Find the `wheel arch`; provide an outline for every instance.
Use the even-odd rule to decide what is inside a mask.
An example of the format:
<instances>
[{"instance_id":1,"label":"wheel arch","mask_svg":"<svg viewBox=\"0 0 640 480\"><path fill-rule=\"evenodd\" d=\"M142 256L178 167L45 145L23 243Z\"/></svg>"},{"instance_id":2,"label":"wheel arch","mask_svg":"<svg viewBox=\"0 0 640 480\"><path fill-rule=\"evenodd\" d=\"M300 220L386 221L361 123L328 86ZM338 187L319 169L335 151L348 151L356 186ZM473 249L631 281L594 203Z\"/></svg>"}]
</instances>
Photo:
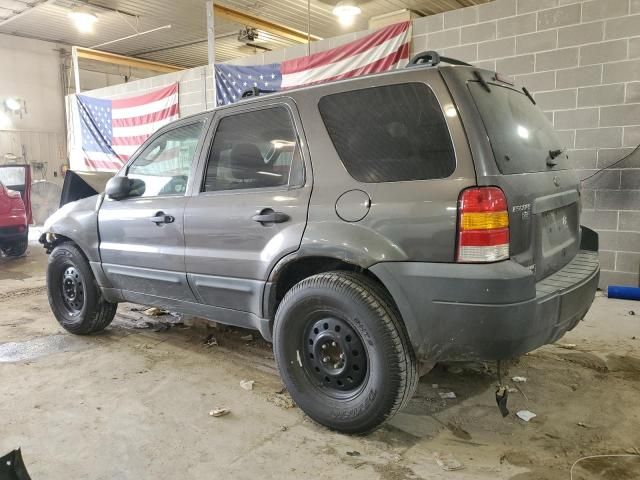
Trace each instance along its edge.
<instances>
[{"instance_id":1,"label":"wheel arch","mask_svg":"<svg viewBox=\"0 0 640 480\"><path fill-rule=\"evenodd\" d=\"M385 284L372 272L366 267L349 262L337 257L317 255L292 255L281 260L272 270L263 295L263 316L271 321L275 318L275 314L280 303L286 294L294 285L311 276L330 271L347 271L361 273L382 286L389 294L393 298Z\"/></svg>"}]
</instances>

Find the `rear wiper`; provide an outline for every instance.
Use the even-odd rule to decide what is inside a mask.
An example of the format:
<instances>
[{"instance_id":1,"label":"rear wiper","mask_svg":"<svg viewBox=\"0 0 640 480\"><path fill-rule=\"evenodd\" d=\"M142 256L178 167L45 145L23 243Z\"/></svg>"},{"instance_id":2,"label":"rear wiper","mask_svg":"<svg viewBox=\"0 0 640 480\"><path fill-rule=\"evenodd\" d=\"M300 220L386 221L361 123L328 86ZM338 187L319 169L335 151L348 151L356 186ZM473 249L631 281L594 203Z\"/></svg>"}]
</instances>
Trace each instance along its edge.
<instances>
[{"instance_id":1,"label":"rear wiper","mask_svg":"<svg viewBox=\"0 0 640 480\"><path fill-rule=\"evenodd\" d=\"M547 166L551 167L556 166L558 162L553 161L557 158L557 157L564 153L565 149L558 149L554 150L550 150L549 153L549 157L546 162Z\"/></svg>"}]
</instances>

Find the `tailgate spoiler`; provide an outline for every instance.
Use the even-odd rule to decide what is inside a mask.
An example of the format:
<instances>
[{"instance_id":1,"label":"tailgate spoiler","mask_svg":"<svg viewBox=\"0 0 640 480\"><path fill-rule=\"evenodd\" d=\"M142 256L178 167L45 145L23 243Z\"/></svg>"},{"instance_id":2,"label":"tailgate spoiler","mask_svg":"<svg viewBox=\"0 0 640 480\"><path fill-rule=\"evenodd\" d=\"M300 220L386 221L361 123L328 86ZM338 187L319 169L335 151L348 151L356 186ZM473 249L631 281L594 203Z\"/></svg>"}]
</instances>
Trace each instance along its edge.
<instances>
[{"instance_id":1,"label":"tailgate spoiler","mask_svg":"<svg viewBox=\"0 0 640 480\"><path fill-rule=\"evenodd\" d=\"M60 208L68 203L95 195L103 192L107 182L116 174L113 172L84 172L68 170L65 174L65 178L60 201Z\"/></svg>"}]
</instances>

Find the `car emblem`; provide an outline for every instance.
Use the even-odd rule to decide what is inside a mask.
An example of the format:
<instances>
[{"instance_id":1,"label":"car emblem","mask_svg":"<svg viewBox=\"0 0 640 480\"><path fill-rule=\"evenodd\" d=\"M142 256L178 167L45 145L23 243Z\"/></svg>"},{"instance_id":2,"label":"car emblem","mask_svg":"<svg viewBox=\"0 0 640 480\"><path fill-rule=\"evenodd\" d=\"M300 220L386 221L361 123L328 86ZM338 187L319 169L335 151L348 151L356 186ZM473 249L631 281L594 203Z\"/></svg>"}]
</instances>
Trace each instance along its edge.
<instances>
[{"instance_id":1,"label":"car emblem","mask_svg":"<svg viewBox=\"0 0 640 480\"><path fill-rule=\"evenodd\" d=\"M559 187L560 185L560 180L559 176L554 176L553 178L553 182L556 187Z\"/></svg>"}]
</instances>

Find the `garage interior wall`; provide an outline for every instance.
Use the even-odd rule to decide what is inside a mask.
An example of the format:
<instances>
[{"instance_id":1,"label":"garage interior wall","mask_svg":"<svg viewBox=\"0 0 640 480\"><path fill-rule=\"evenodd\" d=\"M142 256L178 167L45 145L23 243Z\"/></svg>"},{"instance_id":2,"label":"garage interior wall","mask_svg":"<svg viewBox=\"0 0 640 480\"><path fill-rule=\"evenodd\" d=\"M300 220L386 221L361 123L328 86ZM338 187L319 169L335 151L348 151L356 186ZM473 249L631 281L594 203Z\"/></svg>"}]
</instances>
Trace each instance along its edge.
<instances>
[{"instance_id":1,"label":"garage interior wall","mask_svg":"<svg viewBox=\"0 0 640 480\"><path fill-rule=\"evenodd\" d=\"M513 76L533 92L538 103L552 120L582 177L586 177L628 153L640 142L640 0L497 0L490 3L421 18L413 22L412 51L436 50L446 55ZM603 172L583 184L583 223L599 231L602 263L601 287L611 284L639 284L640 268L640 153L614 168ZM85 93L96 96L111 98L139 92L180 81L180 114L184 116L213 106L213 87L210 67L202 67L160 76ZM277 62L306 55L306 44L243 58L232 63L248 65ZM359 38L369 32L358 32L316 42L311 45L311 53L322 51Z\"/></svg>"},{"instance_id":2,"label":"garage interior wall","mask_svg":"<svg viewBox=\"0 0 640 480\"><path fill-rule=\"evenodd\" d=\"M0 77L0 164L5 163L5 155L11 154L21 158L18 162L26 161L33 164L43 163L43 169L35 168L33 174L35 180L44 179L60 184L63 180L59 170L66 161L66 150L64 104L62 97L61 68L60 52L56 50L56 44L12 36L0 35L0 65L3 65L3 73ZM5 110L1 104L8 97L16 97L26 101L26 112L22 118Z\"/></svg>"}]
</instances>

